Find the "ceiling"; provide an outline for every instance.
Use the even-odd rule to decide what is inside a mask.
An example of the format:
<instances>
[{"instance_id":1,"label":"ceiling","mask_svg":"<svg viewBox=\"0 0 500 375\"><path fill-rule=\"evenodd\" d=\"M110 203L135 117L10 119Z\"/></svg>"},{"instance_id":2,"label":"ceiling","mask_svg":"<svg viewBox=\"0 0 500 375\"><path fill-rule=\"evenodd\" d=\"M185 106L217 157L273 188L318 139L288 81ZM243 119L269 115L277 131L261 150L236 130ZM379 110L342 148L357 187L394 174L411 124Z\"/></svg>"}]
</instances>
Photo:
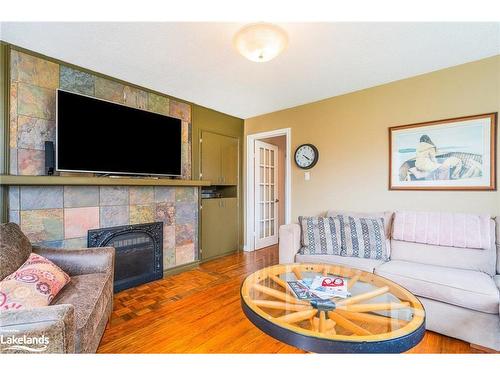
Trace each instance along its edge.
<instances>
[{"instance_id":1,"label":"ceiling","mask_svg":"<svg viewBox=\"0 0 500 375\"><path fill-rule=\"evenodd\" d=\"M267 63L254 63L240 56L232 46L232 38L242 24L236 23L33 23L1 23L0 36L2 40L81 66L242 118L246 118L295 106L495 55L500 53L500 23L279 23L289 34L289 46L282 55Z\"/></svg>"}]
</instances>

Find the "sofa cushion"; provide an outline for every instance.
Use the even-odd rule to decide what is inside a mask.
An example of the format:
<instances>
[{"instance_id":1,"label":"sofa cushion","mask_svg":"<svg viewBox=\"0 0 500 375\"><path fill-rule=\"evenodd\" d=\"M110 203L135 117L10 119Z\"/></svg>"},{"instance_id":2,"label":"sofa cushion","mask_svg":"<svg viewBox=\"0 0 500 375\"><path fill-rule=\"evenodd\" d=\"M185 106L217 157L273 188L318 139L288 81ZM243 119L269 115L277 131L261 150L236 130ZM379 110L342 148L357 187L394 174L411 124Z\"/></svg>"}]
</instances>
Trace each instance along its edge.
<instances>
[{"instance_id":1,"label":"sofa cushion","mask_svg":"<svg viewBox=\"0 0 500 375\"><path fill-rule=\"evenodd\" d=\"M324 217L309 217L299 216L299 223L301 227L301 246L300 253L303 254L329 255L340 254L341 250L340 225L340 221L336 218Z\"/></svg>"},{"instance_id":2,"label":"sofa cushion","mask_svg":"<svg viewBox=\"0 0 500 375\"><path fill-rule=\"evenodd\" d=\"M378 266L374 269L376 274L387 278L399 284L418 296L427 298L478 311L489 313L498 314L499 310L499 291L494 282L492 277L482 272L430 265L411 262L390 260L392 261Z\"/></svg>"},{"instance_id":3,"label":"sofa cushion","mask_svg":"<svg viewBox=\"0 0 500 375\"><path fill-rule=\"evenodd\" d=\"M333 218L337 218L340 222L340 226L341 244L342 246L340 255L351 257L366 258L382 260L387 260L388 256L387 254L386 243L383 220L382 218L361 218L343 215L339 215Z\"/></svg>"},{"instance_id":4,"label":"sofa cushion","mask_svg":"<svg viewBox=\"0 0 500 375\"><path fill-rule=\"evenodd\" d=\"M492 276L496 274L495 266L496 258L496 250L494 245L495 229L495 222L490 219L490 225L491 239L492 243L489 249L485 250L471 249L445 246L441 246L395 240L391 240L391 260L398 260L428 264L446 267L458 268L484 272Z\"/></svg>"},{"instance_id":5,"label":"sofa cushion","mask_svg":"<svg viewBox=\"0 0 500 375\"><path fill-rule=\"evenodd\" d=\"M392 228L393 212L389 211L381 212L354 212L350 211L328 210L326 216L331 216L331 217L340 215L344 215L359 218L382 218L384 222L384 226L385 234L386 238L390 238Z\"/></svg>"},{"instance_id":6,"label":"sofa cushion","mask_svg":"<svg viewBox=\"0 0 500 375\"><path fill-rule=\"evenodd\" d=\"M307 255L297 254L294 261L301 263L318 263L337 264L373 273L375 267L384 263L385 262L381 260L362 258L348 257L336 255Z\"/></svg>"},{"instance_id":7,"label":"sofa cushion","mask_svg":"<svg viewBox=\"0 0 500 375\"><path fill-rule=\"evenodd\" d=\"M495 277L494 275L494 279L496 284L499 289L500 289L500 275L496 275Z\"/></svg>"},{"instance_id":8,"label":"sofa cushion","mask_svg":"<svg viewBox=\"0 0 500 375\"><path fill-rule=\"evenodd\" d=\"M24 264L20 268L0 282L0 310L9 309L25 309L48 306L49 304L59 292L69 281L70 277L56 265L47 259L39 255L32 253Z\"/></svg>"},{"instance_id":9,"label":"sofa cushion","mask_svg":"<svg viewBox=\"0 0 500 375\"><path fill-rule=\"evenodd\" d=\"M98 326L106 312L106 303L113 298L111 285L112 279L111 274L103 273L94 273L75 276L72 277L70 282L51 304L70 304L74 306L75 310L75 318L76 332L75 347L77 352L88 352L88 348L91 344Z\"/></svg>"},{"instance_id":10,"label":"sofa cushion","mask_svg":"<svg viewBox=\"0 0 500 375\"><path fill-rule=\"evenodd\" d=\"M0 225L0 280L2 280L9 275L16 271L28 258L32 251L31 244L27 237L22 232L18 225L14 223L5 223Z\"/></svg>"}]
</instances>

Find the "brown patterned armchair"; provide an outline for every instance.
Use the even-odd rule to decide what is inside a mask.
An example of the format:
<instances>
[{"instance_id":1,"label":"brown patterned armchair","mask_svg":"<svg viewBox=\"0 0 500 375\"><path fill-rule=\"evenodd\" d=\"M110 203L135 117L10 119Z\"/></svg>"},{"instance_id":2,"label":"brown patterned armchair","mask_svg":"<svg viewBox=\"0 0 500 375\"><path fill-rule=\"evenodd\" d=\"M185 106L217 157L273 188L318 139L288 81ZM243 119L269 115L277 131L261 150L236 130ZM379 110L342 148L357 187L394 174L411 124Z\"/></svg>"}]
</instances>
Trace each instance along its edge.
<instances>
[{"instance_id":1,"label":"brown patterned armchair","mask_svg":"<svg viewBox=\"0 0 500 375\"><path fill-rule=\"evenodd\" d=\"M33 246L16 223L0 224L0 280L17 270L27 259L32 251L49 259L70 275L71 281L62 289L49 306L45 307L20 310L0 310L0 335L4 337L0 342L0 353L26 352L59 353L95 353L97 349L112 311L113 293L114 258L115 250L110 247L68 250ZM21 345L12 345L12 337L47 338L45 342L39 342L28 350Z\"/></svg>"}]
</instances>

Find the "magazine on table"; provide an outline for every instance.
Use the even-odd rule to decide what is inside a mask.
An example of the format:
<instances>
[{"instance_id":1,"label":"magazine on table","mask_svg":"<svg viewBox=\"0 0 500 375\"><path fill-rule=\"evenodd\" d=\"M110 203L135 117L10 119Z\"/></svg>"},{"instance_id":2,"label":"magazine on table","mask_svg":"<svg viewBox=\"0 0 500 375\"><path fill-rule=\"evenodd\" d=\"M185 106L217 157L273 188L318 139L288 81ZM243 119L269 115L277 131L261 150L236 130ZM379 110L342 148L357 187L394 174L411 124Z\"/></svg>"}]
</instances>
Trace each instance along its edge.
<instances>
[{"instance_id":1,"label":"magazine on table","mask_svg":"<svg viewBox=\"0 0 500 375\"><path fill-rule=\"evenodd\" d=\"M320 299L330 299L335 297L346 298L351 295L347 289L347 280L341 277L319 276L312 278L304 278L303 280L289 281L287 282L296 297L301 300Z\"/></svg>"}]
</instances>

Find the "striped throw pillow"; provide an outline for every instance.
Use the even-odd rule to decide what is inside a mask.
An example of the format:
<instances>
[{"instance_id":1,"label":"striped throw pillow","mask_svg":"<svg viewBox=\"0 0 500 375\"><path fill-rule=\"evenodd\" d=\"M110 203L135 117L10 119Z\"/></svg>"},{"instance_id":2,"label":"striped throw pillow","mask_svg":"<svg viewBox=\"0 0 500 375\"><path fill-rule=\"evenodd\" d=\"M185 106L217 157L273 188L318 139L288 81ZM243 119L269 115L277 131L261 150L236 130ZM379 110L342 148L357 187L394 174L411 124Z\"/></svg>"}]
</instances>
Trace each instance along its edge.
<instances>
[{"instance_id":1,"label":"striped throw pillow","mask_svg":"<svg viewBox=\"0 0 500 375\"><path fill-rule=\"evenodd\" d=\"M340 222L338 218L332 217L309 217L299 216L299 223L301 227L301 239L302 245L300 253L304 255L340 255L341 250L340 231Z\"/></svg>"},{"instance_id":2,"label":"striped throw pillow","mask_svg":"<svg viewBox=\"0 0 500 375\"><path fill-rule=\"evenodd\" d=\"M381 260L388 260L383 218L362 218L343 215L335 216L340 222L341 251L340 255L350 257L367 258Z\"/></svg>"}]
</instances>

